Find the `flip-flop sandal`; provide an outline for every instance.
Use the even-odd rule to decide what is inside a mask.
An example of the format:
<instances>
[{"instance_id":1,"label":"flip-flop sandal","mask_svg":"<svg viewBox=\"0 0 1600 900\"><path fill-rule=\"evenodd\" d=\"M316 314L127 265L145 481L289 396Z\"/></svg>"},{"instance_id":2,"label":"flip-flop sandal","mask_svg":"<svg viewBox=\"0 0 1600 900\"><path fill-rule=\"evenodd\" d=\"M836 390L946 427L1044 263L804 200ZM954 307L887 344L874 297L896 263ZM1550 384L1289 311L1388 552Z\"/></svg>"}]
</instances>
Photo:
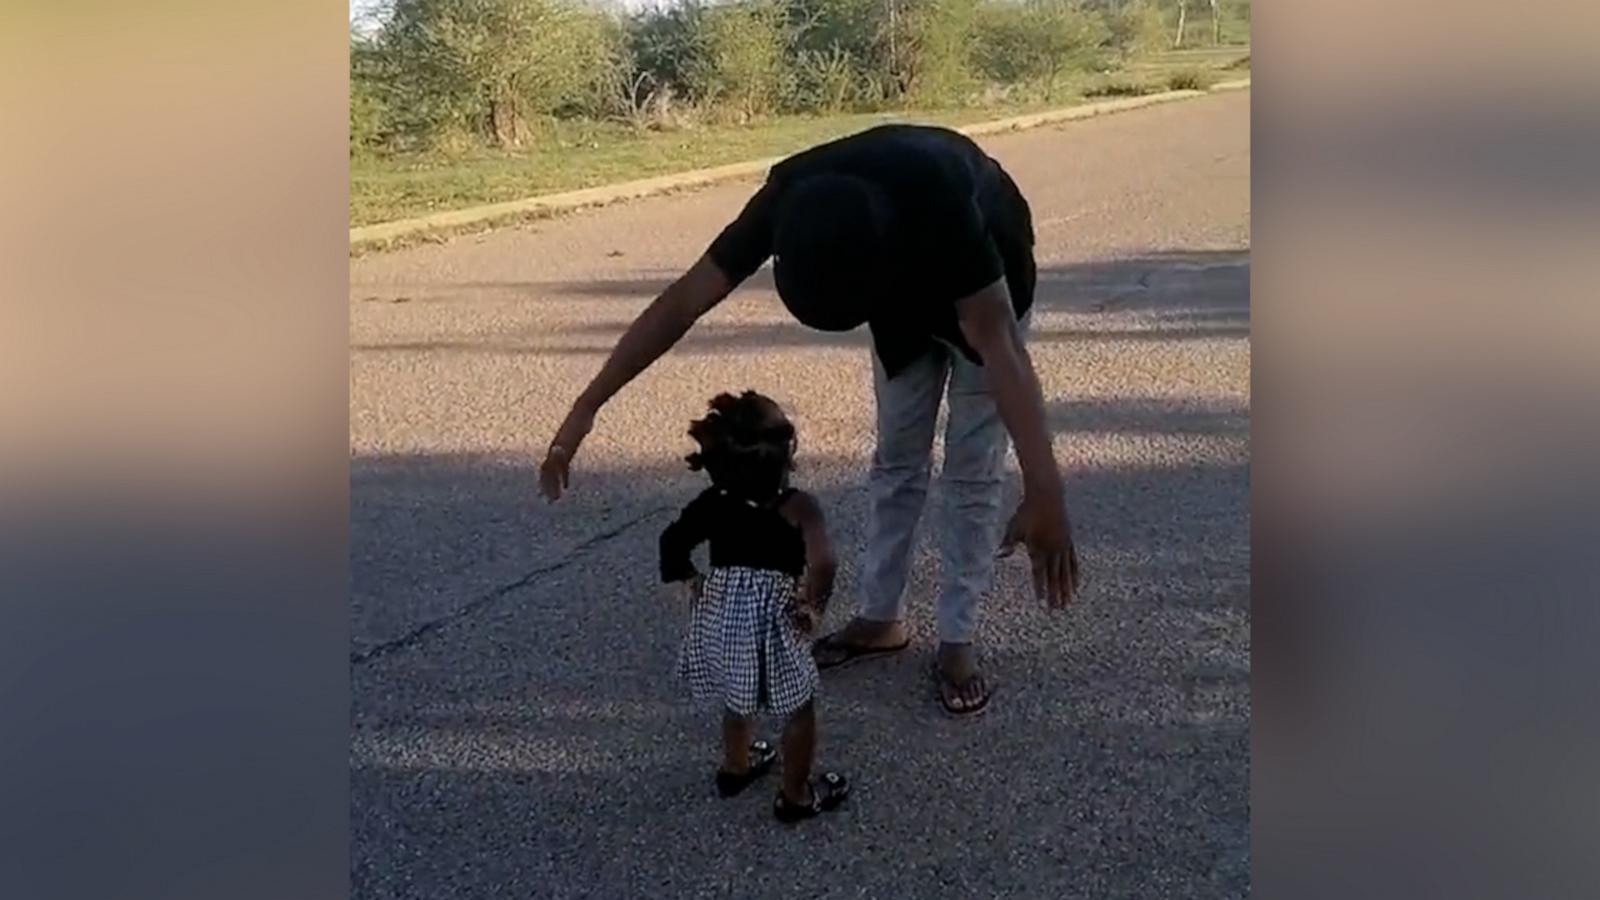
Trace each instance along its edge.
<instances>
[{"instance_id":1,"label":"flip-flop sandal","mask_svg":"<svg viewBox=\"0 0 1600 900\"><path fill-rule=\"evenodd\" d=\"M910 638L896 645L869 648L851 644L839 639L841 632L835 632L813 642L812 653L819 670L838 669L858 662L891 655L905 650L910 645ZM844 654L836 659L825 662L818 654L839 654Z\"/></svg>"},{"instance_id":2,"label":"flip-flop sandal","mask_svg":"<svg viewBox=\"0 0 1600 900\"><path fill-rule=\"evenodd\" d=\"M948 679L936 662L932 670L939 702L945 714L952 718L971 718L986 712L994 693L994 686L992 680L980 674L975 674L973 678L983 677L985 689L977 701L972 705L958 706L951 703L951 693L959 694L962 687L971 680L958 685Z\"/></svg>"},{"instance_id":3,"label":"flip-flop sandal","mask_svg":"<svg viewBox=\"0 0 1600 900\"><path fill-rule=\"evenodd\" d=\"M808 805L791 804L780 790L774 800L774 815L783 823L792 824L835 809L849 796L850 786L848 779L839 773L829 771L810 783L812 802Z\"/></svg>"},{"instance_id":4,"label":"flip-flop sandal","mask_svg":"<svg viewBox=\"0 0 1600 900\"><path fill-rule=\"evenodd\" d=\"M777 750L768 742L763 740L755 740L750 746L749 751L750 765L744 773L732 773L720 770L716 774L715 783L721 797L728 798L739 794L756 781L771 771L778 756Z\"/></svg>"}]
</instances>

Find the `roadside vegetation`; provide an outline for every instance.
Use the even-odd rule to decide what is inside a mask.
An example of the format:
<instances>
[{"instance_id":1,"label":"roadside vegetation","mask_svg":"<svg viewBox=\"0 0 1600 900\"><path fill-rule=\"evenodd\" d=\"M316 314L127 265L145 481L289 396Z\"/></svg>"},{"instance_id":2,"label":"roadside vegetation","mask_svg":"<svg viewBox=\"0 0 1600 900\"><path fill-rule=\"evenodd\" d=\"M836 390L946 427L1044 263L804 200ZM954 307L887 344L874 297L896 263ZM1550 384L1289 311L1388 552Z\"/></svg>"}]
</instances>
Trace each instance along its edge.
<instances>
[{"instance_id":1,"label":"roadside vegetation","mask_svg":"<svg viewBox=\"0 0 1600 900\"><path fill-rule=\"evenodd\" d=\"M609 12L581 0L393 0L352 32L350 125L352 226L784 153L884 121L909 120L956 124L1067 104L1083 98L1133 95L1248 75L1248 0L815 0L740 0L715 4L686 0L637 13Z\"/></svg>"}]
</instances>

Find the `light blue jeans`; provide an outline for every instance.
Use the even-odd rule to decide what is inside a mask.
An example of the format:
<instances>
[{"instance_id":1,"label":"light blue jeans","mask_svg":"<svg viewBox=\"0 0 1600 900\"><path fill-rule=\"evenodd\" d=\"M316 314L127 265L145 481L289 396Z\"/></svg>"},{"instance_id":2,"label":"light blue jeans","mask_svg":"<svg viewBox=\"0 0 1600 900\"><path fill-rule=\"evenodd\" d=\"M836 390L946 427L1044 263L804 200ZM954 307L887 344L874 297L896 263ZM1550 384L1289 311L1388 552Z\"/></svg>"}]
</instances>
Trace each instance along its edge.
<instances>
[{"instance_id":1,"label":"light blue jeans","mask_svg":"<svg viewBox=\"0 0 1600 900\"><path fill-rule=\"evenodd\" d=\"M1008 436L986 384L985 371L942 343L890 379L874 353L878 439L869 480L870 518L860 586L858 616L873 622L903 621L906 611L905 590L917 527L928 495L933 443L941 400L948 398L944 465L940 477L941 507L939 521L942 568L937 610L939 639L949 643L970 643L974 636L980 599L990 587L1000 534L1003 475ZM1026 330L1028 316L1019 324Z\"/></svg>"}]
</instances>

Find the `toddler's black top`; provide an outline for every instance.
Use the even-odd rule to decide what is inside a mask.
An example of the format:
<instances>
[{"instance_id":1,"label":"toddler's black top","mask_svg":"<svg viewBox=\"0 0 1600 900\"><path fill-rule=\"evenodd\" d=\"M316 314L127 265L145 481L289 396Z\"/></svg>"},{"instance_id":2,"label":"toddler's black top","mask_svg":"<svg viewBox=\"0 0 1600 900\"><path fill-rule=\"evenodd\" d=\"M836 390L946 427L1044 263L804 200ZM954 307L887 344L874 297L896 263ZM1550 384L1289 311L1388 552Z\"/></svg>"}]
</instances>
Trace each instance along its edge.
<instances>
[{"instance_id":1,"label":"toddler's black top","mask_svg":"<svg viewBox=\"0 0 1600 900\"><path fill-rule=\"evenodd\" d=\"M692 551L702 542L710 542L710 562L713 567L742 567L780 571L798 578L804 569L805 549L801 531L782 516L778 509L795 491L788 489L762 504L733 496L721 488L711 487L695 498L660 536L660 564L662 581L671 583L688 579L698 574L691 558Z\"/></svg>"}]
</instances>

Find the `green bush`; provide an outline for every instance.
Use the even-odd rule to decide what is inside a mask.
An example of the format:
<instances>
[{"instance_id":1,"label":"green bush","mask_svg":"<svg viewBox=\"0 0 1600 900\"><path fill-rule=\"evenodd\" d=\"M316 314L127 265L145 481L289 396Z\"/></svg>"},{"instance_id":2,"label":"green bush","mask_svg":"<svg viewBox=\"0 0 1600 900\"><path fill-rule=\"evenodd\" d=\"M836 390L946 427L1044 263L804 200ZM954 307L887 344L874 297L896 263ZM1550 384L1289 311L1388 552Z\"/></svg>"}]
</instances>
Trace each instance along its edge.
<instances>
[{"instance_id":1,"label":"green bush","mask_svg":"<svg viewBox=\"0 0 1600 900\"><path fill-rule=\"evenodd\" d=\"M1213 80L1210 73L1200 69L1192 68L1187 68L1170 73L1167 79L1167 85L1170 90L1204 90L1208 88Z\"/></svg>"},{"instance_id":2,"label":"green bush","mask_svg":"<svg viewBox=\"0 0 1600 900\"><path fill-rule=\"evenodd\" d=\"M594 0L394 0L393 12L374 36L351 38L350 153L516 146L548 134L551 119L622 121L640 129L684 127L709 118L745 121L779 112L818 113L1044 100L1076 70L1105 71L1120 58L1170 46L1176 21L1170 0L684 0L634 14L602 14ZM1223 33L1249 36L1248 0L1224 0ZM1142 84L1111 83L1089 92L1097 97L1148 92ZM1205 86L1208 74L1182 71L1170 84ZM1190 25L1199 19L1210 32L1204 6L1191 0Z\"/></svg>"},{"instance_id":3,"label":"green bush","mask_svg":"<svg viewBox=\"0 0 1600 900\"><path fill-rule=\"evenodd\" d=\"M862 74L885 70L888 28L891 12L906 0L788 0L789 24L796 53L812 52L830 53L836 49L849 57Z\"/></svg>"},{"instance_id":4,"label":"green bush","mask_svg":"<svg viewBox=\"0 0 1600 900\"><path fill-rule=\"evenodd\" d=\"M793 59L791 76L787 83L785 105L790 111L807 112L838 112L855 104L861 99L864 76L856 59L841 47L835 46L825 51L805 49L798 50Z\"/></svg>"},{"instance_id":5,"label":"green bush","mask_svg":"<svg viewBox=\"0 0 1600 900\"><path fill-rule=\"evenodd\" d=\"M1166 15L1153 0L1134 0L1109 15L1107 23L1110 30L1110 43L1125 55L1133 55L1165 49L1171 43L1171 35Z\"/></svg>"},{"instance_id":6,"label":"green bush","mask_svg":"<svg viewBox=\"0 0 1600 900\"><path fill-rule=\"evenodd\" d=\"M979 9L974 50L974 59L980 73L991 81L1006 84L1035 78L1042 74L1039 63L1046 61L1043 44L1032 20L1029 6L1019 2L988 3Z\"/></svg>"},{"instance_id":7,"label":"green bush","mask_svg":"<svg viewBox=\"0 0 1600 900\"><path fill-rule=\"evenodd\" d=\"M399 132L426 137L471 130L502 146L520 145L531 133L531 119L567 109L592 106L601 77L619 61L615 37L603 16L573 0L397 0L392 20L384 29L381 46L392 77L386 89L395 95L393 124Z\"/></svg>"},{"instance_id":8,"label":"green bush","mask_svg":"<svg viewBox=\"0 0 1600 900\"><path fill-rule=\"evenodd\" d=\"M813 78L819 61L827 59L831 78L837 78L835 50L848 58L854 71L854 106L894 105L910 102L939 104L961 99L976 87L971 60L976 15L980 0L788 0L792 54L790 60L795 75L801 82Z\"/></svg>"},{"instance_id":9,"label":"green bush","mask_svg":"<svg viewBox=\"0 0 1600 900\"><path fill-rule=\"evenodd\" d=\"M707 8L693 20L696 26L692 43L693 58L685 73L692 96L701 102L730 109L745 120L768 114L775 110L787 72L786 55L787 43L785 8L779 3L768 0L756 0Z\"/></svg>"},{"instance_id":10,"label":"green bush","mask_svg":"<svg viewBox=\"0 0 1600 900\"><path fill-rule=\"evenodd\" d=\"M887 26L887 75L897 97L914 103L939 104L962 101L976 86L972 63L978 0L889 0L897 14Z\"/></svg>"},{"instance_id":11,"label":"green bush","mask_svg":"<svg viewBox=\"0 0 1600 900\"><path fill-rule=\"evenodd\" d=\"M861 75L860 80L856 88L854 105L856 109L866 111L877 111L891 108L894 102L895 90L889 77L881 72L867 71Z\"/></svg>"},{"instance_id":12,"label":"green bush","mask_svg":"<svg viewBox=\"0 0 1600 900\"><path fill-rule=\"evenodd\" d=\"M353 40L350 49L349 114L349 149L352 156L374 151L384 145L388 139L387 126L389 115L384 103L381 88L383 77L381 57L373 47L363 42Z\"/></svg>"},{"instance_id":13,"label":"green bush","mask_svg":"<svg viewBox=\"0 0 1600 900\"><path fill-rule=\"evenodd\" d=\"M695 0L685 0L670 7L651 9L631 16L626 24L626 40L628 52L638 69L648 74L656 84L666 86L683 97L689 94L689 68L697 56L696 44L701 28L700 20L706 7Z\"/></svg>"},{"instance_id":14,"label":"green bush","mask_svg":"<svg viewBox=\"0 0 1600 900\"><path fill-rule=\"evenodd\" d=\"M1100 63L1103 47L1111 40L1111 33L1101 16L1067 0L1025 0L1018 2L1003 1L980 6L975 53L981 73L1001 84L1032 83L1043 87L1043 97L1048 100L1061 74L1070 69L1093 69Z\"/></svg>"}]
</instances>

